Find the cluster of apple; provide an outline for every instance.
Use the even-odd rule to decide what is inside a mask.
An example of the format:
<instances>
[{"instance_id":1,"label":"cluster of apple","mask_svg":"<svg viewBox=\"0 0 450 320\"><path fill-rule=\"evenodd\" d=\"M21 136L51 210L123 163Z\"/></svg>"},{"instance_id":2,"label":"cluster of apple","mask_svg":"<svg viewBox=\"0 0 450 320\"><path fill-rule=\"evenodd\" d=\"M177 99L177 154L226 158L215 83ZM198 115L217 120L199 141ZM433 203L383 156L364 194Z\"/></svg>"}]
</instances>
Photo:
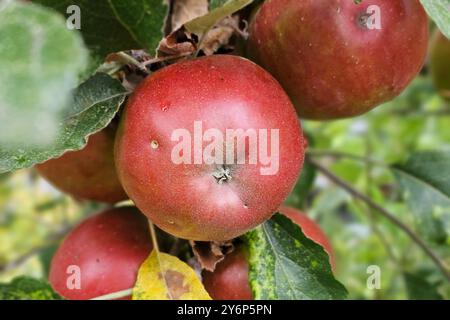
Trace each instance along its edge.
<instances>
[{"instance_id":1,"label":"cluster of apple","mask_svg":"<svg viewBox=\"0 0 450 320\"><path fill-rule=\"evenodd\" d=\"M78 198L111 203L131 199L137 207L116 207L87 219L67 236L54 257L51 268L50 282L61 295L69 299L86 299L133 287L138 269L152 248L147 219L169 234L184 239L203 241L227 241L238 237L267 220L276 212L281 212L301 227L305 235L323 246L334 264L332 249L321 229L301 212L281 206L297 180L303 165L306 144L298 117L319 120L343 118L359 115L397 96L419 72L425 59L428 42L428 19L418 0L374 0L357 4L353 1L266 0L252 18L247 45L248 57L258 64L234 55L217 55L184 60L158 70L144 80L128 100L117 130L111 126L91 136L86 147L82 151L70 152L37 166L39 173L59 189ZM246 247L239 246L217 266L215 272L203 272L203 284L214 299L252 299L249 283ZM79 291L67 288L67 268L71 265L78 265L82 271L82 287Z\"/></svg>"}]
</instances>

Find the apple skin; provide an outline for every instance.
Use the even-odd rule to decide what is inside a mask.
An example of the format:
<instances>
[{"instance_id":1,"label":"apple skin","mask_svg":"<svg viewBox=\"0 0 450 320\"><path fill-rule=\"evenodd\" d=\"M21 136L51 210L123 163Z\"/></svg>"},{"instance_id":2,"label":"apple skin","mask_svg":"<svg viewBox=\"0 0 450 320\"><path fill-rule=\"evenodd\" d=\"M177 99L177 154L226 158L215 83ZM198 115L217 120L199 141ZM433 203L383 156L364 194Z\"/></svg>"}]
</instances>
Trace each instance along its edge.
<instances>
[{"instance_id":1,"label":"apple skin","mask_svg":"<svg viewBox=\"0 0 450 320\"><path fill-rule=\"evenodd\" d=\"M150 253L152 246L148 225L148 220L134 207L119 207L110 209L89 218L84 221L68 234L53 257L50 268L49 281L55 291L65 298L71 300L84 300L131 288L134 286L140 266ZM81 277L81 289L69 289L66 284L71 273L67 273L67 268L72 265L79 266Z\"/></svg>"},{"instance_id":2,"label":"apple skin","mask_svg":"<svg viewBox=\"0 0 450 320\"><path fill-rule=\"evenodd\" d=\"M293 101L299 115L304 118L322 120L344 118L360 115L399 95L418 73L423 65L426 55L428 43L428 18L419 0L364 0L359 5L350 0L266 0L251 23L249 29L248 50L251 57L278 79ZM367 13L367 8L372 5L379 6L381 14L381 29L370 29L361 21L361 16Z\"/></svg>"},{"instance_id":3,"label":"apple skin","mask_svg":"<svg viewBox=\"0 0 450 320\"><path fill-rule=\"evenodd\" d=\"M439 30L437 30L433 35L430 45L430 69L432 76L434 84L437 89L442 95L445 99L450 99L450 40L445 37Z\"/></svg>"},{"instance_id":4,"label":"apple skin","mask_svg":"<svg viewBox=\"0 0 450 320\"><path fill-rule=\"evenodd\" d=\"M248 254L244 246L239 246L222 261L217 265L214 272L203 271L203 283L207 291L214 300L253 300L253 295L249 283L248 272L249 274ZM282 206L279 211L301 227L303 232L307 237L321 245L330 257L330 262L333 269L335 265L333 250L326 236L319 226L314 221L298 210L290 207Z\"/></svg>"},{"instance_id":5,"label":"apple skin","mask_svg":"<svg viewBox=\"0 0 450 320\"><path fill-rule=\"evenodd\" d=\"M162 69L145 79L129 100L117 135L115 153L117 172L127 193L139 209L160 228L176 237L201 241L223 241L237 237L268 219L288 195L295 183L303 165L305 142L293 105L281 87L272 76L255 64L243 58L225 55L216 55L177 63ZM174 164L171 158L171 151L178 142L170 140L174 129L184 128L192 133L194 121L203 121L203 131L214 128L224 132L228 129L279 129L279 171L272 175L260 175L261 164L234 164L225 166L229 171L231 178L220 182L213 176L221 172L223 166L214 164Z\"/></svg>"},{"instance_id":6,"label":"apple skin","mask_svg":"<svg viewBox=\"0 0 450 320\"><path fill-rule=\"evenodd\" d=\"M249 273L248 254L244 246L239 246L232 252L226 256L224 260L218 263L214 272L204 271L203 274L203 283L205 288L213 300L253 300L253 296L249 282L248 273Z\"/></svg>"},{"instance_id":7,"label":"apple skin","mask_svg":"<svg viewBox=\"0 0 450 320\"><path fill-rule=\"evenodd\" d=\"M40 175L58 189L79 199L89 200L108 203L114 203L128 199L117 176L114 161L114 148L115 130L109 127L90 136L87 144L84 149L77 151L71 151L67 152L58 158L49 160L35 167Z\"/></svg>"}]
</instances>

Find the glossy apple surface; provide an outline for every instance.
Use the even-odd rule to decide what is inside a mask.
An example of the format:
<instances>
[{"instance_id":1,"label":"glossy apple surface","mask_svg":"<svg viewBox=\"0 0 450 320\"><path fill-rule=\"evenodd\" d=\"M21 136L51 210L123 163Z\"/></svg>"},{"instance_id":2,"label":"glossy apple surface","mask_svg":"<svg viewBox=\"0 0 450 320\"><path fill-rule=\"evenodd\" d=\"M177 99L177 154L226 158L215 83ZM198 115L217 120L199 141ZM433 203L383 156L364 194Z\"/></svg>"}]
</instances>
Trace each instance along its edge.
<instances>
[{"instance_id":1,"label":"glossy apple surface","mask_svg":"<svg viewBox=\"0 0 450 320\"><path fill-rule=\"evenodd\" d=\"M428 17L418 0L364 0L358 4L351 0L266 0L250 24L248 49L252 58L276 77L290 96L296 107L299 115L304 118L323 120L358 116L399 95L420 70L425 60L428 43Z\"/></svg>"},{"instance_id":2,"label":"glossy apple surface","mask_svg":"<svg viewBox=\"0 0 450 320\"><path fill-rule=\"evenodd\" d=\"M87 219L75 228L63 241L52 260L49 277L50 282L55 291L65 298L72 300L80 300L89 299L132 288L136 280L138 270L143 261L148 257L152 248L151 239L148 226L148 220L134 207L119 207L114 209L110 209ZM80 276L79 282L73 277Z\"/></svg>"},{"instance_id":3,"label":"glossy apple surface","mask_svg":"<svg viewBox=\"0 0 450 320\"><path fill-rule=\"evenodd\" d=\"M288 195L297 179L303 165L305 141L294 109L287 95L273 77L257 65L243 58L233 56L217 55L177 63L164 68L147 78L136 90L127 105L116 140L115 158L118 174L127 193L139 209L149 217L158 227L171 234L181 238L206 241L221 241L235 238L268 219ZM252 140L260 142L257 153L251 151L249 139L244 138L245 148L237 149L237 143L219 143L223 150L217 154L232 150L232 163L219 164L215 161L207 162L214 158L203 152L213 142L221 141L215 137L196 143L194 126L195 122L202 124L203 134L212 129L224 135L229 130L253 131L257 138L263 131L268 139L265 144L261 138ZM190 150L200 150L200 156L205 155L200 161L195 162L195 151L180 154L187 155L190 162L176 163L173 159L173 152L180 142L172 135L180 130L192 137L188 144ZM272 151L278 163L277 169L269 174L261 174L268 166L261 161L260 152L264 152L264 147ZM253 155L258 157L252 165L249 159ZM272 136L278 131L278 139ZM275 148L272 142L279 142Z\"/></svg>"}]
</instances>

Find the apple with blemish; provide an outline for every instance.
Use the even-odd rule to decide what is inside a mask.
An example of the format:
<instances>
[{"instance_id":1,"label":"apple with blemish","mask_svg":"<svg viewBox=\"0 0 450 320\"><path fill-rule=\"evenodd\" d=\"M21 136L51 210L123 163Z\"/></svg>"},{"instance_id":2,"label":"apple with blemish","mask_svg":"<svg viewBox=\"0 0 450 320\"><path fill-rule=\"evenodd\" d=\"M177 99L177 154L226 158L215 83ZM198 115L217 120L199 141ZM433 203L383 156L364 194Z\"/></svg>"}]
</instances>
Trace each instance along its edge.
<instances>
[{"instance_id":1,"label":"apple with blemish","mask_svg":"<svg viewBox=\"0 0 450 320\"><path fill-rule=\"evenodd\" d=\"M139 209L160 228L171 234L181 238L203 241L223 241L237 237L268 219L288 195L296 181L303 165L305 142L293 105L279 84L269 73L250 61L236 56L216 55L175 63L156 72L144 80L128 101L116 140L115 155L118 174L127 193Z\"/></svg>"}]
</instances>

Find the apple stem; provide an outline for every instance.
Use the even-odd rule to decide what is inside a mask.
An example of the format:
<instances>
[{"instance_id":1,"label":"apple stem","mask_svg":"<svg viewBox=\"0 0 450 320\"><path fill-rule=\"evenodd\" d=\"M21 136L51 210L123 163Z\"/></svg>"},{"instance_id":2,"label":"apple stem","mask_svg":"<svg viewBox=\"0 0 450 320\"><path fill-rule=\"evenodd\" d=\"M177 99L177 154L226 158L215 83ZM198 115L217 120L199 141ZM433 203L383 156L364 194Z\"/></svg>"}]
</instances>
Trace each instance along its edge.
<instances>
[{"instance_id":1,"label":"apple stem","mask_svg":"<svg viewBox=\"0 0 450 320\"><path fill-rule=\"evenodd\" d=\"M358 20L359 20L359 23L363 28L367 28L368 19L370 18L370 15L365 13L363 14L361 14Z\"/></svg>"},{"instance_id":2,"label":"apple stem","mask_svg":"<svg viewBox=\"0 0 450 320\"><path fill-rule=\"evenodd\" d=\"M149 220L148 219L149 225L149 227L153 245L153 250L155 251L158 263L161 273L166 290L170 300L174 300L172 296L172 293L169 288L165 274L165 271L162 264L159 253L160 253L157 238L156 231L153 223Z\"/></svg>"},{"instance_id":3,"label":"apple stem","mask_svg":"<svg viewBox=\"0 0 450 320\"><path fill-rule=\"evenodd\" d=\"M231 172L230 168L226 167L227 166L223 166L213 173L213 176L216 180L218 184L222 184L232 179Z\"/></svg>"}]
</instances>

